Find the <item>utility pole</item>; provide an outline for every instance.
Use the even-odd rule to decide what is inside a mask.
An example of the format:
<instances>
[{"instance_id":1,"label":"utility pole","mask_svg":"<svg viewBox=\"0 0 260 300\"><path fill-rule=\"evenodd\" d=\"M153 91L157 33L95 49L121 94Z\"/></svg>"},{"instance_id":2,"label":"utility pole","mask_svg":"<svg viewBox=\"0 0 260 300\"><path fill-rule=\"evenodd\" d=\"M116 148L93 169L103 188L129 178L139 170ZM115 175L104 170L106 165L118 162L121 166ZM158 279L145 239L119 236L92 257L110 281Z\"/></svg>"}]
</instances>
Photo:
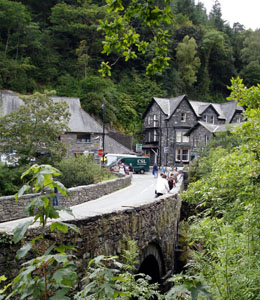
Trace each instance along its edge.
<instances>
[{"instance_id":1,"label":"utility pole","mask_svg":"<svg viewBox=\"0 0 260 300\"><path fill-rule=\"evenodd\" d=\"M105 156L105 109L106 107L105 102L105 98L103 98L102 110L103 110L102 116L103 128L102 139L103 149L102 164L104 168L105 162L104 160Z\"/></svg>"}]
</instances>

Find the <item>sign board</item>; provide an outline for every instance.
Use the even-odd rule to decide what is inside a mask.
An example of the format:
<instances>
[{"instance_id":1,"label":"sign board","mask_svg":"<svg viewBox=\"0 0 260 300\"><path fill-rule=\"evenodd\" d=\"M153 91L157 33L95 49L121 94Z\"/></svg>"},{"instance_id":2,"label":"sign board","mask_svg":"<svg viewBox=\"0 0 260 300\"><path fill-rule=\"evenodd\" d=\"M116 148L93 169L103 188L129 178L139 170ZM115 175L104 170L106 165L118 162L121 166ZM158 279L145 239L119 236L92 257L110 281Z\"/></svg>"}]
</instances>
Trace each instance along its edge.
<instances>
[{"instance_id":1,"label":"sign board","mask_svg":"<svg viewBox=\"0 0 260 300\"><path fill-rule=\"evenodd\" d=\"M136 144L136 152L141 152L142 150L142 144Z\"/></svg>"},{"instance_id":2,"label":"sign board","mask_svg":"<svg viewBox=\"0 0 260 300\"><path fill-rule=\"evenodd\" d=\"M164 147L164 153L168 153L168 147Z\"/></svg>"},{"instance_id":3,"label":"sign board","mask_svg":"<svg viewBox=\"0 0 260 300\"><path fill-rule=\"evenodd\" d=\"M104 152L103 149L99 149L97 152L98 156L103 156Z\"/></svg>"}]
</instances>

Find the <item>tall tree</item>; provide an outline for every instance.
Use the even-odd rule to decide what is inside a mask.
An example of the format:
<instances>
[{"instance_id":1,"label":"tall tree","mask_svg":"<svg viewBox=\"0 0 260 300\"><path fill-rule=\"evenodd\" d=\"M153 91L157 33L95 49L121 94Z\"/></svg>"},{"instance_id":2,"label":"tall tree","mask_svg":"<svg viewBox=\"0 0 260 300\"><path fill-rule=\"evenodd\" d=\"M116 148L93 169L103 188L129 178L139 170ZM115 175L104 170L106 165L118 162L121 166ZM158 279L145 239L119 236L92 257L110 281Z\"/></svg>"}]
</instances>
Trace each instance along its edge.
<instances>
[{"instance_id":1,"label":"tall tree","mask_svg":"<svg viewBox=\"0 0 260 300\"><path fill-rule=\"evenodd\" d=\"M181 77L183 82L184 92L187 93L189 89L197 80L197 78L196 73L197 73L200 66L200 61L199 57L195 56L197 55L197 46L196 42L194 38L189 38L189 36L185 36L182 43L179 43L176 50L176 56L178 67L178 71Z\"/></svg>"},{"instance_id":2,"label":"tall tree","mask_svg":"<svg viewBox=\"0 0 260 300\"><path fill-rule=\"evenodd\" d=\"M260 81L260 31L259 29L255 31L250 31L246 32L246 37L243 44L243 48L241 51L241 57L244 64L244 66L240 73L242 77L243 77L246 84L250 86L258 84Z\"/></svg>"},{"instance_id":3,"label":"tall tree","mask_svg":"<svg viewBox=\"0 0 260 300\"><path fill-rule=\"evenodd\" d=\"M220 3L218 0L215 0L215 2L209 15L209 19L210 23L218 30L223 32L224 26L225 21L223 21L222 16L221 4Z\"/></svg>"}]
</instances>

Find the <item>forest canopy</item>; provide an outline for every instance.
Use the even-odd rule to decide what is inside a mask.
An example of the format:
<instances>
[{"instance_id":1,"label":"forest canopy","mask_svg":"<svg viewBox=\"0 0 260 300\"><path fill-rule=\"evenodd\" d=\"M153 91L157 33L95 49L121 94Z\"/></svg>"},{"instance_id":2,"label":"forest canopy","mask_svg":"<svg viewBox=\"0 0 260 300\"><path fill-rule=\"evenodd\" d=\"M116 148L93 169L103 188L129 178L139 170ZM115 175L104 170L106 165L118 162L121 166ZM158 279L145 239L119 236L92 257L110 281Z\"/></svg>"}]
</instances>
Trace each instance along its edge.
<instances>
[{"instance_id":1,"label":"forest canopy","mask_svg":"<svg viewBox=\"0 0 260 300\"><path fill-rule=\"evenodd\" d=\"M220 2L216 1L208 15L202 3L195 4L194 0L177 0L167 1L161 0L123 1L71 0L21 1L0 0L0 89L8 89L22 93L30 93L46 90L56 90L58 96L79 97L84 109L97 118L101 118L103 97L107 99L107 122L122 132L136 136L141 132L142 115L152 97L170 97L186 93L189 98L200 101L223 102L229 93L227 88L231 78L240 75L247 87L257 84L260 73L259 56L255 50L260 48L259 30L246 30L242 24L236 23L231 27L222 17ZM102 63L110 67L111 76L102 77L99 71ZM153 69L152 61L157 65L158 69Z\"/></svg>"}]
</instances>

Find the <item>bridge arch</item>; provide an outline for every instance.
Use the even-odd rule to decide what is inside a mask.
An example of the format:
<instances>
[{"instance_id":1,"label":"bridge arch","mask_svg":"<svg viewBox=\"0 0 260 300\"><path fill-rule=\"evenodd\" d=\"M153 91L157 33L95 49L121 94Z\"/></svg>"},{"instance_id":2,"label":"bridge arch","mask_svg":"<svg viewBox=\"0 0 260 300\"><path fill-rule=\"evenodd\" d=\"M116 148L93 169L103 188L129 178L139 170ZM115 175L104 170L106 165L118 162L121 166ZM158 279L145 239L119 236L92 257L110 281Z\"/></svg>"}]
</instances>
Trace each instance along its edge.
<instances>
[{"instance_id":1,"label":"bridge arch","mask_svg":"<svg viewBox=\"0 0 260 300\"><path fill-rule=\"evenodd\" d=\"M140 261L140 265L138 271L138 273L143 273L150 276L152 279L151 278L151 283L155 283L156 282L160 283L161 279L165 274L165 265L163 257L161 248L158 243L154 242L152 242L141 252Z\"/></svg>"}]
</instances>

